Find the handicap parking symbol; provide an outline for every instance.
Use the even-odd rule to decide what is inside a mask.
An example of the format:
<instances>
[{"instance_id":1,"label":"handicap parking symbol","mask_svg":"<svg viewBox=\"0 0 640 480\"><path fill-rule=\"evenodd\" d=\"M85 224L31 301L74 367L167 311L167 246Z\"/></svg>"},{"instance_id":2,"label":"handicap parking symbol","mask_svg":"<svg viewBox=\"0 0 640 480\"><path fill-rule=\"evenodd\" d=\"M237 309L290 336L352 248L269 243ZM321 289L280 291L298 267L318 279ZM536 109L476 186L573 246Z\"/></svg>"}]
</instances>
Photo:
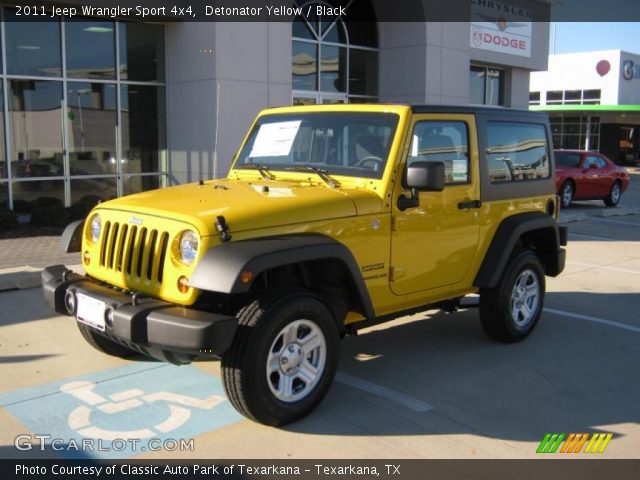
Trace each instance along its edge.
<instances>
[{"instance_id":1,"label":"handicap parking symbol","mask_svg":"<svg viewBox=\"0 0 640 480\"><path fill-rule=\"evenodd\" d=\"M243 419L226 400L220 380L193 366L151 365L136 364L104 371L0 395L0 404L35 434L45 436L51 444L48 449L65 458L127 458L164 445L175 447L201 433L217 429ZM78 447L88 444L93 446L89 448ZM195 439L192 447L198 448Z\"/></svg>"}]
</instances>

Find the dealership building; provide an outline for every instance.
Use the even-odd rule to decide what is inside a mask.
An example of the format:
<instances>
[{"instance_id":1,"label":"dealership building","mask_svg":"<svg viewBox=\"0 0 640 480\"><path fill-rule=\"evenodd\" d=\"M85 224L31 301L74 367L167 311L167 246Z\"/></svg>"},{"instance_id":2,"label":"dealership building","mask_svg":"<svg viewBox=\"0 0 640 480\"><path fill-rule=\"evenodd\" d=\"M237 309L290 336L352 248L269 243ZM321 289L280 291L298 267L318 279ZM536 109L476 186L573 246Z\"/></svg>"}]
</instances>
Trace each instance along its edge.
<instances>
[{"instance_id":1,"label":"dealership building","mask_svg":"<svg viewBox=\"0 0 640 480\"><path fill-rule=\"evenodd\" d=\"M547 69L550 6L538 0L403 0L402 5L420 13L407 21L389 21L385 11L393 4L387 0L320 1L326 5L345 5L345 15L318 16L305 7L293 20L265 22L139 20L131 17L82 16L80 6L92 2L45 2L47 17L27 17L12 4L1 7L0 120L0 203L11 207L43 197L55 197L68 206L94 196L104 199L158 187L225 176L243 136L257 112L266 107L296 104L376 102L446 104L484 104L526 108L529 102L529 76L532 71ZM79 7L76 16L51 16L51 5ZM311 2L289 0L290 5L308 7ZM445 19L460 20L460 11L467 21L441 22ZM353 21L357 13L370 21ZM188 2L177 0L173 3L186 8Z\"/></svg>"},{"instance_id":2,"label":"dealership building","mask_svg":"<svg viewBox=\"0 0 640 480\"><path fill-rule=\"evenodd\" d=\"M532 72L530 82L530 109L548 111L552 127L555 148L598 150L617 163L627 164L637 162L640 156L640 55L618 50L608 50L577 53L550 55L548 71Z\"/></svg>"}]
</instances>

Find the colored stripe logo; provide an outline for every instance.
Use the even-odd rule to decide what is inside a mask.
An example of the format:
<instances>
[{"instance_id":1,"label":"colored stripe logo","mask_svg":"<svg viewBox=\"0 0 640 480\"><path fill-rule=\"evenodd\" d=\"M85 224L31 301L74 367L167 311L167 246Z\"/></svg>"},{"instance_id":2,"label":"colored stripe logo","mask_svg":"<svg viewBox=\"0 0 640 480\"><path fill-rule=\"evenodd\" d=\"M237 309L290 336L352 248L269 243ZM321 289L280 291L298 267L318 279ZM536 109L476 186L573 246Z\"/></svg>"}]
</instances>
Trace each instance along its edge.
<instances>
[{"instance_id":1,"label":"colored stripe logo","mask_svg":"<svg viewBox=\"0 0 640 480\"><path fill-rule=\"evenodd\" d=\"M537 448L536 453L540 453L544 454L551 453L594 453L599 454L604 452L613 436L613 433L568 433L547 433Z\"/></svg>"}]
</instances>

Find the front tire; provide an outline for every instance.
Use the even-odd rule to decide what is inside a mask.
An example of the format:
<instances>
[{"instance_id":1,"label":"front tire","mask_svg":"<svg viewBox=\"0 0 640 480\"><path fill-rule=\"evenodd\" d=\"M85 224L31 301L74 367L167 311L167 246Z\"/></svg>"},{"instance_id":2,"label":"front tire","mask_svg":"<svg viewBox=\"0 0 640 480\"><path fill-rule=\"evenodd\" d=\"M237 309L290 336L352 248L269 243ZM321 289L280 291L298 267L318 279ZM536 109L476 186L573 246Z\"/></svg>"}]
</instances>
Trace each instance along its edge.
<instances>
[{"instance_id":1,"label":"front tire","mask_svg":"<svg viewBox=\"0 0 640 480\"><path fill-rule=\"evenodd\" d=\"M613 207L617 206L620 201L622 193L622 189L621 185L619 181L615 181L612 186L610 191L608 195L604 200L605 205L609 207Z\"/></svg>"},{"instance_id":2,"label":"front tire","mask_svg":"<svg viewBox=\"0 0 640 480\"><path fill-rule=\"evenodd\" d=\"M496 340L507 343L513 343L524 339L531 333L539 320L542 311L545 289L545 278L543 269L537 256L531 250L525 250L515 255L510 261L497 287L480 290L480 317L483 329L488 336Z\"/></svg>"},{"instance_id":3,"label":"front tire","mask_svg":"<svg viewBox=\"0 0 640 480\"><path fill-rule=\"evenodd\" d=\"M565 181L562 185L560 189L560 193L559 193L561 201L561 208L568 208L572 204L574 196L574 187L572 181Z\"/></svg>"},{"instance_id":4,"label":"front tire","mask_svg":"<svg viewBox=\"0 0 640 480\"><path fill-rule=\"evenodd\" d=\"M243 308L238 315L239 326L231 346L222 358L223 384L228 397L234 407L246 417L267 425L276 426L288 424L308 415L320 402L327 392L334 378L339 359L339 332L335 321L330 311L319 299L307 293L294 293L272 300L255 300Z\"/></svg>"}]
</instances>

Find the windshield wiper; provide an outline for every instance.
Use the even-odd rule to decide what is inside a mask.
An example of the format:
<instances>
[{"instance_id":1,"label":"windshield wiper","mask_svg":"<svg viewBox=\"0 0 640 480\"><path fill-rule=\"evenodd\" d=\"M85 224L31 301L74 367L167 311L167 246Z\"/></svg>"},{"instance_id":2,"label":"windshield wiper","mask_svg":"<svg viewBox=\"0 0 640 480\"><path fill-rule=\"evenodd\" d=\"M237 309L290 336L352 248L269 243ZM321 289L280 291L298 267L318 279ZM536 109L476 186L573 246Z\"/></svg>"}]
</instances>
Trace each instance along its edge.
<instances>
[{"instance_id":1,"label":"windshield wiper","mask_svg":"<svg viewBox=\"0 0 640 480\"><path fill-rule=\"evenodd\" d=\"M332 188L336 188L338 186L337 182L327 175L327 170L319 169L319 168L307 165L300 165L296 166L286 167L285 170L292 171L311 172L316 174L328 185Z\"/></svg>"},{"instance_id":2,"label":"windshield wiper","mask_svg":"<svg viewBox=\"0 0 640 480\"><path fill-rule=\"evenodd\" d=\"M269 173L269 167L263 164L251 163L245 163L234 166L237 169L253 169L258 170L263 179L268 180L272 180L273 178Z\"/></svg>"}]
</instances>

